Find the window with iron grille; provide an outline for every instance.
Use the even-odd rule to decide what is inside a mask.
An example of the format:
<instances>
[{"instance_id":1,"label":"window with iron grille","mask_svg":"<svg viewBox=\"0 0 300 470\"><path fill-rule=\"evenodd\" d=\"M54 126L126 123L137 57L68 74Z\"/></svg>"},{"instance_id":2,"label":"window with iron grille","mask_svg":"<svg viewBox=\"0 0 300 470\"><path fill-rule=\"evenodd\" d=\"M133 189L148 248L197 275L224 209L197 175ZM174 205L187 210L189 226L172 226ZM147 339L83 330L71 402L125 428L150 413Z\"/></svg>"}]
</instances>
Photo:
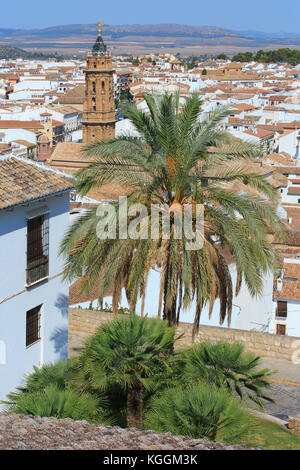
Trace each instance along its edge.
<instances>
[{"instance_id":1,"label":"window with iron grille","mask_svg":"<svg viewBox=\"0 0 300 470\"><path fill-rule=\"evenodd\" d=\"M286 335L286 325L281 324L277 324L276 327L276 334L279 335Z\"/></svg>"},{"instance_id":2,"label":"window with iron grille","mask_svg":"<svg viewBox=\"0 0 300 470\"><path fill-rule=\"evenodd\" d=\"M47 214L27 220L27 269L26 282L28 286L38 281L47 277L49 273L49 220Z\"/></svg>"},{"instance_id":3,"label":"window with iron grille","mask_svg":"<svg viewBox=\"0 0 300 470\"><path fill-rule=\"evenodd\" d=\"M26 348L40 339L40 326L41 308L42 306L40 305L26 312Z\"/></svg>"},{"instance_id":4,"label":"window with iron grille","mask_svg":"<svg viewBox=\"0 0 300 470\"><path fill-rule=\"evenodd\" d=\"M287 318L287 301L277 301L276 317Z\"/></svg>"}]
</instances>

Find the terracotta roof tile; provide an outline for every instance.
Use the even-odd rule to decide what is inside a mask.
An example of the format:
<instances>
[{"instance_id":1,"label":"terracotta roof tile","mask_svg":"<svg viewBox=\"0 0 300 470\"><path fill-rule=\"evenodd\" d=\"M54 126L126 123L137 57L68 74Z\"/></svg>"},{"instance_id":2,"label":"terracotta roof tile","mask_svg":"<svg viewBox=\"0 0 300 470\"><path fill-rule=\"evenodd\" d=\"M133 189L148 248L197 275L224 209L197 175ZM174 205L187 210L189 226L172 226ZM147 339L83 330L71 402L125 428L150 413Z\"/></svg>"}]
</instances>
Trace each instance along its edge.
<instances>
[{"instance_id":1,"label":"terracotta roof tile","mask_svg":"<svg viewBox=\"0 0 300 470\"><path fill-rule=\"evenodd\" d=\"M277 284L275 279L274 286L274 299L295 300L300 300L300 263L284 263L283 267L284 271L283 281L282 288L279 292L277 289Z\"/></svg>"},{"instance_id":2,"label":"terracotta roof tile","mask_svg":"<svg viewBox=\"0 0 300 470\"><path fill-rule=\"evenodd\" d=\"M49 169L47 169L33 163L17 158L7 158L0 161L0 209L6 209L24 202L32 201L40 198L72 189L73 185L70 179Z\"/></svg>"},{"instance_id":3,"label":"terracotta roof tile","mask_svg":"<svg viewBox=\"0 0 300 470\"><path fill-rule=\"evenodd\" d=\"M300 185L299 187L293 186L292 186L288 188L288 195L299 195L300 197Z\"/></svg>"}]
</instances>

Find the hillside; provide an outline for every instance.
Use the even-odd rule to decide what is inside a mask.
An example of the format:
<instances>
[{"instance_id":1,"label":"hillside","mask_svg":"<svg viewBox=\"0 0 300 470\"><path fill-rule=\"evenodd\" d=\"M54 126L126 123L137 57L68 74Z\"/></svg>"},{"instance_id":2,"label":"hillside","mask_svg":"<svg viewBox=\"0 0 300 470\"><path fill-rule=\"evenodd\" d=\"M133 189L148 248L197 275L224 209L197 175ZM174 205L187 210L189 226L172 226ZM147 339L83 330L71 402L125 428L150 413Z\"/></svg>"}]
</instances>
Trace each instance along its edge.
<instances>
[{"instance_id":1,"label":"hillside","mask_svg":"<svg viewBox=\"0 0 300 470\"><path fill-rule=\"evenodd\" d=\"M0 44L0 60L3 59L15 59L19 58L26 59L38 59L57 58L61 58L63 57L57 55L57 53L55 53L47 51L45 53L39 52L31 52L17 47L7 46L1 46Z\"/></svg>"},{"instance_id":2,"label":"hillside","mask_svg":"<svg viewBox=\"0 0 300 470\"><path fill-rule=\"evenodd\" d=\"M27 58L29 54L25 51L19 48L15 47L4 46L0 46L0 59L8 59L23 58Z\"/></svg>"},{"instance_id":3,"label":"hillside","mask_svg":"<svg viewBox=\"0 0 300 470\"><path fill-rule=\"evenodd\" d=\"M257 50L261 48L275 49L284 46L289 47L300 48L300 38L299 34L276 33L272 34L254 31L245 31L239 32L213 26L194 26L171 24L159 24L155 25L104 25L103 30L103 35L109 47L115 53L127 53L164 52L169 51L195 55L210 51L213 53L217 50L223 49L228 53L246 50ZM55 26L42 29L25 30L19 29L0 29L0 45L12 46L33 51L57 51L65 53L83 53L91 46L97 33L97 24L75 24Z\"/></svg>"}]
</instances>

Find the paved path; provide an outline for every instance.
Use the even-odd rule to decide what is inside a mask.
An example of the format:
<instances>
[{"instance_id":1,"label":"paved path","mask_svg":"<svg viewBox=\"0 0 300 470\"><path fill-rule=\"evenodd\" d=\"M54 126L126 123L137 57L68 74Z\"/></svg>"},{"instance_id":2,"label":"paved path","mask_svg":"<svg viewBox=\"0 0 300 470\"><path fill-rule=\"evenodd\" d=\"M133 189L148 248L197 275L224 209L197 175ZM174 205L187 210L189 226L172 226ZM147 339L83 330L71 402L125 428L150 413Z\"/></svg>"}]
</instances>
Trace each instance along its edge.
<instances>
[{"instance_id":1,"label":"paved path","mask_svg":"<svg viewBox=\"0 0 300 470\"><path fill-rule=\"evenodd\" d=\"M265 412L282 419L287 420L289 416L300 415L300 386L281 384L283 383L272 383L272 389L267 393L276 400L276 404L268 403L267 402ZM294 364L291 362L283 360L268 358L262 358L261 365L264 368L268 368L272 370L278 370L270 378L279 382L288 382L300 385L300 364Z\"/></svg>"},{"instance_id":2,"label":"paved path","mask_svg":"<svg viewBox=\"0 0 300 470\"><path fill-rule=\"evenodd\" d=\"M272 379L287 382L295 383L300 385L300 364L293 364L292 362L284 360L269 358L265 357L261 359L261 366L264 368L268 368L273 371L277 371L272 377Z\"/></svg>"}]
</instances>

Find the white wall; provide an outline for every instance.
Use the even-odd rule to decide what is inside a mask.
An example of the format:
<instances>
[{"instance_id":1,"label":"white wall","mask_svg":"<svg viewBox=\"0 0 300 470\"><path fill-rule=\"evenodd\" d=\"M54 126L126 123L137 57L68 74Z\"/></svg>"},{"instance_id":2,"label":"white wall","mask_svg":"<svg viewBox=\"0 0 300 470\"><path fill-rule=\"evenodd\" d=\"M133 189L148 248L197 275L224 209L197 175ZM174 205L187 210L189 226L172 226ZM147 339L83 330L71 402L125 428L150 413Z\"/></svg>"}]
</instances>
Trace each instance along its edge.
<instances>
[{"instance_id":1,"label":"white wall","mask_svg":"<svg viewBox=\"0 0 300 470\"><path fill-rule=\"evenodd\" d=\"M1 277L0 290L0 342L6 346L6 364L0 364L0 399L5 399L6 394L14 390L16 386L20 385L24 374L32 371L33 365L37 366L66 357L67 351L68 305L68 285L62 283L60 274L63 268L63 260L58 258L58 251L60 242L69 222L69 194L66 193L59 197L53 197L17 208L12 211L0 211L0 273ZM49 280L27 289L25 287L26 271L26 237L27 227L26 212L46 207L49 209ZM42 304L41 331L41 340L26 349L26 312ZM4 300L10 296L9 300Z\"/></svg>"},{"instance_id":2,"label":"white wall","mask_svg":"<svg viewBox=\"0 0 300 470\"><path fill-rule=\"evenodd\" d=\"M296 148L298 144L297 138L299 130L297 130L281 136L280 135L278 140L279 142L279 153L285 152L292 156L293 157L295 157L296 153Z\"/></svg>"},{"instance_id":3,"label":"white wall","mask_svg":"<svg viewBox=\"0 0 300 470\"><path fill-rule=\"evenodd\" d=\"M15 140L25 140L34 144L36 144L36 139L37 141L36 135L34 132L23 129L18 128L16 129L1 129L0 132L5 134L4 140L3 142L5 143L9 143Z\"/></svg>"},{"instance_id":4,"label":"white wall","mask_svg":"<svg viewBox=\"0 0 300 470\"><path fill-rule=\"evenodd\" d=\"M289 301L287 305L287 317L286 322L282 321L278 322L282 324L286 323L287 324L287 328L286 333L288 336L293 336L300 337L300 302L298 301Z\"/></svg>"}]
</instances>

